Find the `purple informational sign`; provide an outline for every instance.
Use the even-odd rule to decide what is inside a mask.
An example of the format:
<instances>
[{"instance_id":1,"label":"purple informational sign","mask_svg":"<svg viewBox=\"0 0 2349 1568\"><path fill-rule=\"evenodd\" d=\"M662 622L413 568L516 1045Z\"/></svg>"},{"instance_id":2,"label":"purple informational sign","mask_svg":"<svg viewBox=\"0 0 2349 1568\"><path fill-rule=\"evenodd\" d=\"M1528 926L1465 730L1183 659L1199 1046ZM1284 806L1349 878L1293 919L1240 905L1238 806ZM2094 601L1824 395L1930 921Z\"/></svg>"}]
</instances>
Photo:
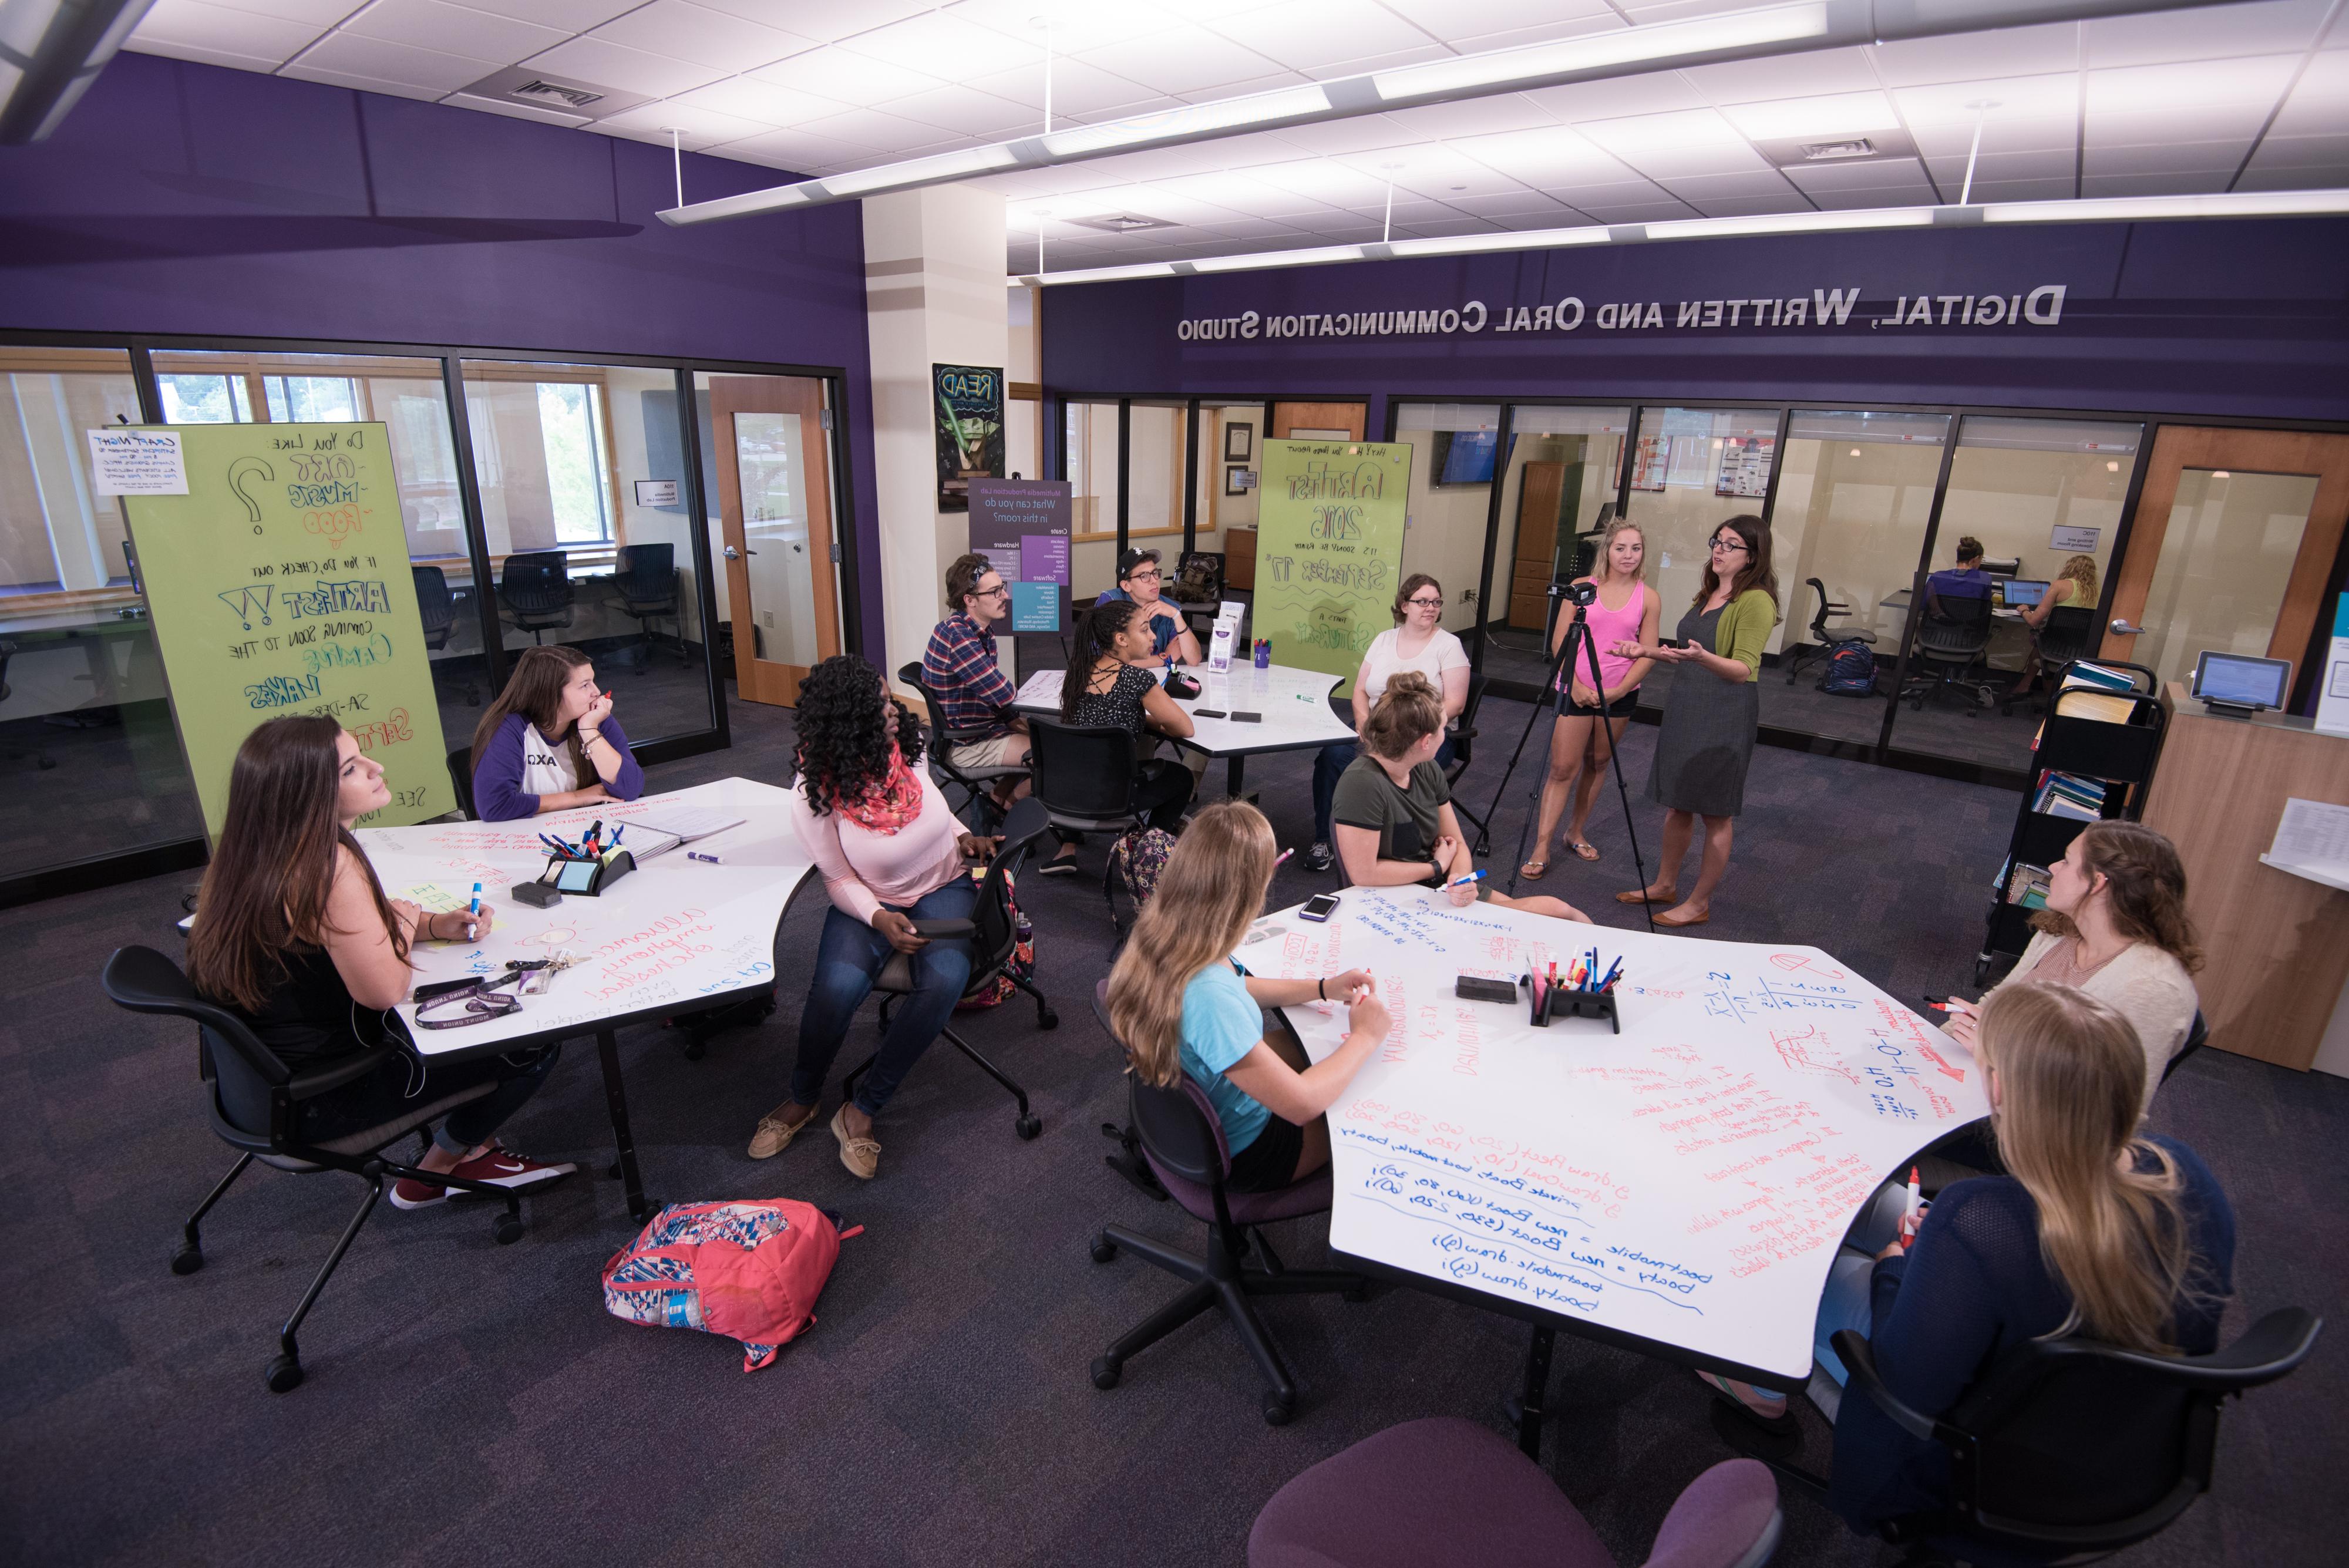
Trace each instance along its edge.
<instances>
[{"instance_id":1,"label":"purple informational sign","mask_svg":"<svg viewBox=\"0 0 2349 1568\"><path fill-rule=\"evenodd\" d=\"M1071 624L1071 488L1068 482L1006 480L975 477L969 483L968 528L971 551L986 556L1013 589L1014 631L1066 632Z\"/></svg>"},{"instance_id":2,"label":"purple informational sign","mask_svg":"<svg viewBox=\"0 0 2349 1568\"><path fill-rule=\"evenodd\" d=\"M1069 586L1071 582L1071 542L1067 535L1029 535L1022 538L1019 579L1027 581Z\"/></svg>"}]
</instances>

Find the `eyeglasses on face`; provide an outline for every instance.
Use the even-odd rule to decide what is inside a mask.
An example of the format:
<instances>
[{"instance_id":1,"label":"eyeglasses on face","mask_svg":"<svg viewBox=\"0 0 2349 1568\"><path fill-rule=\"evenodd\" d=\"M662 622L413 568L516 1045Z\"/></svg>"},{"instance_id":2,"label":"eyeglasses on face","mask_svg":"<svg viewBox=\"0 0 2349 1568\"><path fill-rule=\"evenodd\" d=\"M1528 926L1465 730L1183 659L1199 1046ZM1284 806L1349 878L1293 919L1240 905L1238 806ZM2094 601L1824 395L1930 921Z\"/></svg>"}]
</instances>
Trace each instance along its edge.
<instances>
[{"instance_id":1,"label":"eyeglasses on face","mask_svg":"<svg viewBox=\"0 0 2349 1568\"><path fill-rule=\"evenodd\" d=\"M1128 580L1140 580L1155 581L1160 580L1162 574L1155 568L1139 569L1128 574Z\"/></svg>"},{"instance_id":2,"label":"eyeglasses on face","mask_svg":"<svg viewBox=\"0 0 2349 1568\"><path fill-rule=\"evenodd\" d=\"M989 587L980 587L975 590L975 596L983 598L1007 597L1009 594L1008 586L999 582L996 586Z\"/></svg>"},{"instance_id":3,"label":"eyeglasses on face","mask_svg":"<svg viewBox=\"0 0 2349 1568\"><path fill-rule=\"evenodd\" d=\"M1742 551L1746 548L1743 541L1733 537L1713 539L1709 547L1713 553L1731 553Z\"/></svg>"},{"instance_id":4,"label":"eyeglasses on face","mask_svg":"<svg viewBox=\"0 0 2349 1568\"><path fill-rule=\"evenodd\" d=\"M1441 597L1413 597L1405 601L1411 607L1442 608L1445 601Z\"/></svg>"}]
</instances>

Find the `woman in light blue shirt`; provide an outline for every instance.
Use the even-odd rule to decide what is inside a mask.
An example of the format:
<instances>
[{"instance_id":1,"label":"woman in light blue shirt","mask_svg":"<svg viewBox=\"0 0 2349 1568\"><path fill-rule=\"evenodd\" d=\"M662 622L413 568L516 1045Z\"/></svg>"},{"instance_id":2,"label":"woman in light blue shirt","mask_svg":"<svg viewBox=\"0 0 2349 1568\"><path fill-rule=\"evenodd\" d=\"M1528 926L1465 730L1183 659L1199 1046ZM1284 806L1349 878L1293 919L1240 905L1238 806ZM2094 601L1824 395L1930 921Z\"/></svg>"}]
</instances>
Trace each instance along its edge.
<instances>
[{"instance_id":1,"label":"woman in light blue shirt","mask_svg":"<svg viewBox=\"0 0 2349 1568\"><path fill-rule=\"evenodd\" d=\"M1368 971L1351 970L1315 981L1249 977L1231 957L1263 906L1276 864L1274 836L1263 815L1243 801L1223 801L1199 811L1177 842L1110 979L1108 1004L1113 1031L1128 1050L1131 1068L1147 1084L1170 1088L1185 1074L1204 1090L1217 1115L1233 1163L1228 1185L1237 1191L1264 1191L1286 1187L1328 1164L1331 1146L1325 1114L1392 1026ZM1319 1001L1340 1003L1349 1009L1349 1032L1340 1048L1319 1064L1309 1064L1291 1038L1274 1044L1265 1034L1262 1008L1311 1004Z\"/></svg>"}]
</instances>

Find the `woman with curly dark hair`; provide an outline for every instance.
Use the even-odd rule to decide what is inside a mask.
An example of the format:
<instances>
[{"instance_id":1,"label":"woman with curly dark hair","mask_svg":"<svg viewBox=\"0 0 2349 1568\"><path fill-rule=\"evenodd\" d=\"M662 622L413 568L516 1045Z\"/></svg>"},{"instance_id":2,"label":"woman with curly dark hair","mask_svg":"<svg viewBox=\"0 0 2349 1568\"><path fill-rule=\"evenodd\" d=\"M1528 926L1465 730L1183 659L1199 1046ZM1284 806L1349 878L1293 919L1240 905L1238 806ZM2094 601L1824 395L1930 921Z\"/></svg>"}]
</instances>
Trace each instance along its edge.
<instances>
[{"instance_id":1,"label":"woman with curly dark hair","mask_svg":"<svg viewBox=\"0 0 2349 1568\"><path fill-rule=\"evenodd\" d=\"M824 1082L856 1012L892 954L907 954L916 987L895 1012L877 1058L853 1101L843 1103L830 1123L846 1168L864 1179L876 1175L879 1151L873 1123L915 1061L931 1044L962 995L973 966L966 940L926 940L915 930L916 920L968 919L977 891L964 859L990 856L998 841L965 834L926 769L920 766L922 726L887 691L878 670L859 657L841 654L818 663L801 686L797 713L796 783L785 807L794 830L821 871L831 900L800 1025L798 1054L789 1097L760 1120L748 1151L754 1159L778 1155L816 1116Z\"/></svg>"}]
</instances>

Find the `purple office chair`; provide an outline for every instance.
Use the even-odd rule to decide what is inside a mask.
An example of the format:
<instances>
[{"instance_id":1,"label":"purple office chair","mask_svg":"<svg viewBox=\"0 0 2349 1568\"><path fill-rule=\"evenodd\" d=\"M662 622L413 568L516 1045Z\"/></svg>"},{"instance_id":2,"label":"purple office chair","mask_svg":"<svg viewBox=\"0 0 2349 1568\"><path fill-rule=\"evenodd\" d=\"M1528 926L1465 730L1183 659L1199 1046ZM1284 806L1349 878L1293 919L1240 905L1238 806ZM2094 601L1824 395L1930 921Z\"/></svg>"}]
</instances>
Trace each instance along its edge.
<instances>
[{"instance_id":1,"label":"purple office chair","mask_svg":"<svg viewBox=\"0 0 2349 1568\"><path fill-rule=\"evenodd\" d=\"M1504 1563L1510 1568L1617 1568L1594 1531L1543 1470L1508 1441L1484 1427L1455 1417L1431 1417L1392 1427L1303 1471L1275 1494L1257 1518L1247 1544L1249 1568L1421 1568L1434 1563ZM1712 1466L1683 1489L1660 1528L1643 1568L1761 1568L1774 1553L1783 1528L1775 1480L1765 1464L1739 1458Z\"/></svg>"}]
</instances>

